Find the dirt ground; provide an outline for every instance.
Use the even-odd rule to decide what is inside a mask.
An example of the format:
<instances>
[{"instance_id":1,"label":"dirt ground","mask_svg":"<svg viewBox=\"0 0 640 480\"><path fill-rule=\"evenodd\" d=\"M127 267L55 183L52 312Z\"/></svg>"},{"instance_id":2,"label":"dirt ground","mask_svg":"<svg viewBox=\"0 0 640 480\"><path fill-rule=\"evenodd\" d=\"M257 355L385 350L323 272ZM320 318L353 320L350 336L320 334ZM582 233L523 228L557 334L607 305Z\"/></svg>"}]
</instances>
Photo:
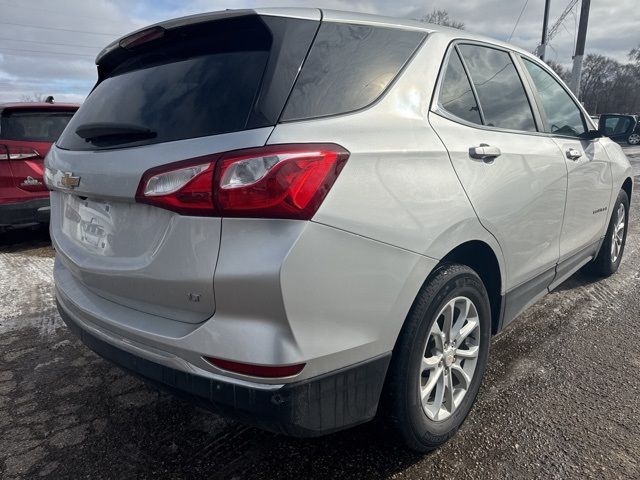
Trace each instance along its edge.
<instances>
[{"instance_id":1,"label":"dirt ground","mask_svg":"<svg viewBox=\"0 0 640 480\"><path fill-rule=\"evenodd\" d=\"M625 256L618 274L599 282L580 272L538 303L492 341L489 367L475 407L455 438L436 452L423 456L410 453L397 444L383 423L377 421L321 439L298 440L263 432L220 417L151 388L94 355L69 333L55 311L52 284L53 253L46 230L0 234L0 478L214 478L227 479L298 478L640 478L640 262L640 194L634 194ZM640 148L629 149L636 175L640 173Z\"/></svg>"}]
</instances>

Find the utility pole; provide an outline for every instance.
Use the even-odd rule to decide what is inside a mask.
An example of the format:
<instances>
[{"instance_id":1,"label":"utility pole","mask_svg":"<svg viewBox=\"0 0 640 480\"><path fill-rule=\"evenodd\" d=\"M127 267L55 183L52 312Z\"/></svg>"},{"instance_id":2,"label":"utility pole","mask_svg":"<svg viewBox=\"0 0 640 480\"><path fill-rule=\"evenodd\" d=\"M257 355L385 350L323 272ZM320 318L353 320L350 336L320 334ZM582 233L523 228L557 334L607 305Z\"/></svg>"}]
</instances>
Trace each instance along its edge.
<instances>
[{"instance_id":1,"label":"utility pole","mask_svg":"<svg viewBox=\"0 0 640 480\"><path fill-rule=\"evenodd\" d=\"M550 0L545 0L545 5L543 23L542 35L541 44L539 48L540 59L544 61L546 52L547 40L547 34L548 24L550 5Z\"/></svg>"},{"instance_id":2,"label":"utility pole","mask_svg":"<svg viewBox=\"0 0 640 480\"><path fill-rule=\"evenodd\" d=\"M581 10L579 23L578 34L575 52L573 59L572 75L571 78L570 87L576 97L580 100L580 86L583 60L590 7L590 0L582 0Z\"/></svg>"}]
</instances>

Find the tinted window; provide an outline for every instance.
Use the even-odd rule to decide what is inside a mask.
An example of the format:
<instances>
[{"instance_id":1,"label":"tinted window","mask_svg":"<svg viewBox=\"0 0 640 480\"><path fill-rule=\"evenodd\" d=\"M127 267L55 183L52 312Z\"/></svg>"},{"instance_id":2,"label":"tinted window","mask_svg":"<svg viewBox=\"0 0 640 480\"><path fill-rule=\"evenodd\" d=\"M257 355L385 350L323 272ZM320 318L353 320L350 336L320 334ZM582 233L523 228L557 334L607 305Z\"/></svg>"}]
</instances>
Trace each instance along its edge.
<instances>
[{"instance_id":1,"label":"tinted window","mask_svg":"<svg viewBox=\"0 0 640 480\"><path fill-rule=\"evenodd\" d=\"M486 125L509 129L527 131L536 131L535 121L523 85L515 67L512 62L510 56L507 52L486 47L467 45L460 45L460 50L476 90Z\"/></svg>"},{"instance_id":2,"label":"tinted window","mask_svg":"<svg viewBox=\"0 0 640 480\"><path fill-rule=\"evenodd\" d=\"M58 143L61 148L87 150L172 141L275 125L293 85L296 76L317 30L318 22L274 17L262 17L251 15L179 29L146 49L134 51L114 66L105 61L108 71L89 96ZM139 126L152 132L143 139L132 135L109 135L87 141L75 133L79 126L96 123Z\"/></svg>"},{"instance_id":3,"label":"tinted window","mask_svg":"<svg viewBox=\"0 0 640 480\"><path fill-rule=\"evenodd\" d=\"M375 101L391 83L423 39L424 33L349 24L323 23L297 81L283 115L283 120L295 120L344 113L365 107Z\"/></svg>"},{"instance_id":4,"label":"tinted window","mask_svg":"<svg viewBox=\"0 0 640 480\"><path fill-rule=\"evenodd\" d=\"M523 59L526 67L538 92L542 105L544 111L552 133L570 136L578 136L586 131L583 121L582 115L580 110L569 95L564 89L552 76L537 65L527 59Z\"/></svg>"},{"instance_id":5,"label":"tinted window","mask_svg":"<svg viewBox=\"0 0 640 480\"><path fill-rule=\"evenodd\" d=\"M55 142L69 122L74 113L73 111L56 111L52 110L42 111L41 110L5 110L0 119L0 139L51 142Z\"/></svg>"},{"instance_id":6,"label":"tinted window","mask_svg":"<svg viewBox=\"0 0 640 480\"><path fill-rule=\"evenodd\" d=\"M471 122L480 124L482 123L477 104L469 81L456 50L452 50L449 59L446 72L440 89L439 102L444 109L460 118Z\"/></svg>"}]
</instances>

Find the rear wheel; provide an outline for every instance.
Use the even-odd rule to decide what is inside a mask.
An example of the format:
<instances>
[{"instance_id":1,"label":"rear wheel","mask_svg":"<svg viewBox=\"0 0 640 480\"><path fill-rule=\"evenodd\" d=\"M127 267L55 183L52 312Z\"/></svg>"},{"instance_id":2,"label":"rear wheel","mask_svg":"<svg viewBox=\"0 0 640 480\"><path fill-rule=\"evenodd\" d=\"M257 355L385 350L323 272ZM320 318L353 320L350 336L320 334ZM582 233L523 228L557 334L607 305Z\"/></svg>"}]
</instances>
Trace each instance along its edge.
<instances>
[{"instance_id":1,"label":"rear wheel","mask_svg":"<svg viewBox=\"0 0 640 480\"><path fill-rule=\"evenodd\" d=\"M640 144L640 133L632 133L628 138L627 142L631 145L636 145Z\"/></svg>"},{"instance_id":2,"label":"rear wheel","mask_svg":"<svg viewBox=\"0 0 640 480\"><path fill-rule=\"evenodd\" d=\"M625 247L628 223L629 201L627 194L624 190L620 190L613 211L606 234L597 257L591 263L586 266L588 272L598 276L605 277L609 276L616 272L619 267Z\"/></svg>"},{"instance_id":3,"label":"rear wheel","mask_svg":"<svg viewBox=\"0 0 640 480\"><path fill-rule=\"evenodd\" d=\"M412 449L422 452L434 449L452 437L463 422L472 407L482 380L488 357L491 319L489 302L486 290L481 280L473 270L466 266L453 264L440 268L420 292L403 328L394 351L388 386L391 419L407 445Z\"/></svg>"}]
</instances>

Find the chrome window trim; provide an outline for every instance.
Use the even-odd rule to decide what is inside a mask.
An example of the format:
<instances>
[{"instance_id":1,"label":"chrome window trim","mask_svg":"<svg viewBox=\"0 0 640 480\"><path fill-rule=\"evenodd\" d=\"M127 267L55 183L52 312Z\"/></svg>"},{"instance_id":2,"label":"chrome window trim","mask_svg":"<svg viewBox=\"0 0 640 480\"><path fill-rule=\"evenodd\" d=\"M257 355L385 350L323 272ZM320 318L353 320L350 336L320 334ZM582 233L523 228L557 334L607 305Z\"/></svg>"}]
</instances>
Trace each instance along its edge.
<instances>
[{"instance_id":1,"label":"chrome window trim","mask_svg":"<svg viewBox=\"0 0 640 480\"><path fill-rule=\"evenodd\" d=\"M472 44L496 49L509 53L513 60L514 55L518 61L513 64L520 75L519 62L528 59L542 67L545 71L550 72L537 58L526 55L519 51L513 50L488 42L462 38L457 38L450 42L443 58L431 102L430 111L442 117L468 127L489 131L554 138L560 138L587 141L578 137L554 134L540 129L542 125L546 131L546 118L539 106L539 99L529 96L533 93L536 97L538 92L526 83L531 81L523 64L522 68L527 76L521 78L536 124L537 131L528 131L509 129L478 124L467 121L447 111L439 102L441 88L451 52L460 44ZM551 73L554 78L567 91L562 81L555 73ZM586 111L578 104L583 115L583 121L585 121ZM572 100L576 103L575 96L569 91ZM470 77L468 77L474 92L474 88ZM466 65L460 54L466 72ZM476 98L480 111L481 106ZM537 123L539 118L541 123Z\"/></svg>"}]
</instances>

